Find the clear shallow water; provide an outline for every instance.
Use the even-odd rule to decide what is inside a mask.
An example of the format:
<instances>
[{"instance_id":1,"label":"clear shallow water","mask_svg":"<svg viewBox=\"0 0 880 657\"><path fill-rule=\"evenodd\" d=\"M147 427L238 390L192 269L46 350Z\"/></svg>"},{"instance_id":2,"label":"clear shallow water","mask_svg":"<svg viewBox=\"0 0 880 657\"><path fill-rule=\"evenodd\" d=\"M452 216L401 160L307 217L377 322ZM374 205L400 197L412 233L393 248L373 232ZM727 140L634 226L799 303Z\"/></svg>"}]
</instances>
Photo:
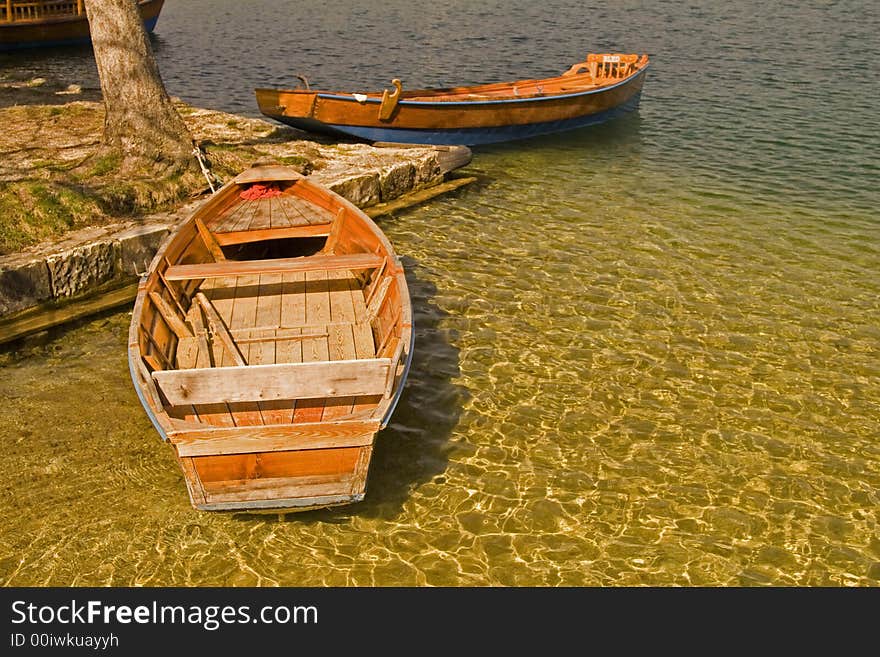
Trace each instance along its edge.
<instances>
[{"instance_id":1,"label":"clear shallow water","mask_svg":"<svg viewBox=\"0 0 880 657\"><path fill-rule=\"evenodd\" d=\"M390 427L379 435L365 502L348 508L288 516L216 515L192 511L171 450L161 444L136 400L125 365L126 312L104 317L7 356L0 374L0 438L5 449L0 581L5 584L560 585L878 585L880 581L880 254L877 180L880 113L869 62L876 61L878 20L869 3L711 4L689 10L668 2L646 9L569 7L563 3L397 3L325 14L318 3L239 3L170 1L160 20L154 45L169 91L197 104L254 115L253 85L296 83L294 73L308 74L314 86L381 87L394 75L410 86L486 81L558 73L588 50L648 51L653 59L639 113L596 129L476 151L471 170L480 183L381 223L408 267L418 333L411 379ZM63 66L93 67L87 56L66 49ZM58 53L29 61L36 72L58 66Z\"/></svg>"}]
</instances>

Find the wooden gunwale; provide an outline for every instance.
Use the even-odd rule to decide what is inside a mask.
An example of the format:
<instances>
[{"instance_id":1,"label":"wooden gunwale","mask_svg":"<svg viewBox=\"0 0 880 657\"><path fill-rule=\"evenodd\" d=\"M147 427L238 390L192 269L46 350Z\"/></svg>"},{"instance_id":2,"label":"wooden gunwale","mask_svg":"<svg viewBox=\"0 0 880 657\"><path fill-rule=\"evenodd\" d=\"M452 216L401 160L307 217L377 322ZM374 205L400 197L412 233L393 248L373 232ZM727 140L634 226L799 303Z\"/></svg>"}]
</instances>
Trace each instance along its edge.
<instances>
[{"instance_id":1,"label":"wooden gunwale","mask_svg":"<svg viewBox=\"0 0 880 657\"><path fill-rule=\"evenodd\" d=\"M569 87L578 86L577 78L590 77L588 74L584 76L562 76L540 80L532 80L514 84L506 83L497 89L504 94L500 94L494 89L483 89L479 87L463 88L446 93L441 91L427 90L411 91L402 95L399 105L449 107L459 105L466 106L542 102L599 94L630 83L635 78L647 70L647 65L625 78L604 83L580 83L583 89L574 90ZM514 93L513 88L530 87L553 86L553 84L568 83L567 87L559 90L536 91L529 93ZM350 94L316 92L319 98L330 99L358 103ZM366 103L380 103L382 99L368 95ZM298 93L298 89L284 93ZM490 96L481 98L472 96Z\"/></svg>"}]
</instances>

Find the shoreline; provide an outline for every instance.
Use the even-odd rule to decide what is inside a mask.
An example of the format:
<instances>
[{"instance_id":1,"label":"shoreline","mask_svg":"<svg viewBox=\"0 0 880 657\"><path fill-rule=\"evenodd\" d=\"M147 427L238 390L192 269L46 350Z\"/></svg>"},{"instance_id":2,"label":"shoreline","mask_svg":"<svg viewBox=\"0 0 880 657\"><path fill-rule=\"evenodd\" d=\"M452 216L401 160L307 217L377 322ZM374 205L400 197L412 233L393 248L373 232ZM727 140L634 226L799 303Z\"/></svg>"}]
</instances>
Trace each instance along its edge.
<instances>
[{"instance_id":1,"label":"shoreline","mask_svg":"<svg viewBox=\"0 0 880 657\"><path fill-rule=\"evenodd\" d=\"M248 156L273 158L282 163L290 164L375 217L414 205L474 181L475 177L453 177L453 172L471 162L471 152L467 147L394 145L338 142L264 121L178 103L179 108L194 137L225 172L238 170ZM76 229L0 257L0 345L80 317L93 305L96 312L111 307L95 302L95 296L106 295L109 303L120 305L127 300L119 291L136 282L171 229L210 196L210 191L196 199L182 201L165 210L143 216L103 217L103 221ZM61 162L98 140L94 134L83 131L75 137L50 133L44 137L50 144L45 149ZM29 162L19 157L21 169L7 163L3 184L11 186L32 180L37 167L27 168ZM55 106L100 115L102 103L78 100ZM26 104L0 108L0 114L34 108L35 112L46 105ZM11 150L7 144L5 156L34 148ZM51 150L51 141L64 142L57 151ZM20 179L10 178L9 171L19 175ZM39 160L41 170L47 167Z\"/></svg>"}]
</instances>

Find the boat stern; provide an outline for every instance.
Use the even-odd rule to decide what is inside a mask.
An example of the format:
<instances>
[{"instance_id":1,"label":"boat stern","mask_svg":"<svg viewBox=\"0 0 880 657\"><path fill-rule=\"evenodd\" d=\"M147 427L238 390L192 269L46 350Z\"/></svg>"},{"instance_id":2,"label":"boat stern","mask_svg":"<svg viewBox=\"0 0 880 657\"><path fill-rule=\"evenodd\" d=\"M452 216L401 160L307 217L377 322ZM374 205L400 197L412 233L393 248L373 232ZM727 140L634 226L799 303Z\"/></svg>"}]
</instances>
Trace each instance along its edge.
<instances>
[{"instance_id":1,"label":"boat stern","mask_svg":"<svg viewBox=\"0 0 880 657\"><path fill-rule=\"evenodd\" d=\"M211 439L200 438L194 443L173 432L170 439L175 445L192 504L196 509L208 511L304 511L354 503L364 499L374 434L370 433L357 438L349 437L339 440L344 446L239 453L223 453L234 448L230 443L210 445ZM311 437L301 434L299 438L305 448L314 439L326 443L326 437ZM274 441L258 434L254 438L267 446Z\"/></svg>"},{"instance_id":2,"label":"boat stern","mask_svg":"<svg viewBox=\"0 0 880 657\"><path fill-rule=\"evenodd\" d=\"M255 92L258 106L262 114L277 120L282 117L299 118L313 118L318 95L317 93L300 90L256 89Z\"/></svg>"}]
</instances>

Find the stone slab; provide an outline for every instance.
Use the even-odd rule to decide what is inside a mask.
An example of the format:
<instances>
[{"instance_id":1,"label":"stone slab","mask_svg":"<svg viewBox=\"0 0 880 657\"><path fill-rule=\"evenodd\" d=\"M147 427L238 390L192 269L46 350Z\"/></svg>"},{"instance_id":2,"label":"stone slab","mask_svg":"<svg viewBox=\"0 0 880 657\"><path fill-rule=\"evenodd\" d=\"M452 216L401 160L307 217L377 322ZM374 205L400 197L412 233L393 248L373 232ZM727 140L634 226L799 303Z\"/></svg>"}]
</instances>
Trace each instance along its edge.
<instances>
[{"instance_id":1,"label":"stone slab","mask_svg":"<svg viewBox=\"0 0 880 657\"><path fill-rule=\"evenodd\" d=\"M347 199L355 205L362 208L379 202L381 198L379 175L374 172L370 172L323 183L332 191Z\"/></svg>"},{"instance_id":2,"label":"stone slab","mask_svg":"<svg viewBox=\"0 0 880 657\"><path fill-rule=\"evenodd\" d=\"M415 182L416 178L416 168L412 163L406 162L402 162L383 168L379 174L380 198L381 202L386 202L396 198L410 191L416 186Z\"/></svg>"},{"instance_id":3,"label":"stone slab","mask_svg":"<svg viewBox=\"0 0 880 657\"><path fill-rule=\"evenodd\" d=\"M52 295L56 299L75 296L86 293L89 289L116 278L119 274L118 267L120 245L116 240L108 239L81 245L47 257L46 261L49 271Z\"/></svg>"},{"instance_id":4,"label":"stone slab","mask_svg":"<svg viewBox=\"0 0 880 657\"><path fill-rule=\"evenodd\" d=\"M146 272L158 248L170 232L170 224L160 223L134 226L113 235L113 239L119 243L119 250L120 260L118 267L121 274L139 277Z\"/></svg>"},{"instance_id":5,"label":"stone slab","mask_svg":"<svg viewBox=\"0 0 880 657\"><path fill-rule=\"evenodd\" d=\"M46 301L52 298L52 293L48 268L44 258L26 257L15 258L11 257L4 257L4 263L0 269L0 316L16 313Z\"/></svg>"}]
</instances>

